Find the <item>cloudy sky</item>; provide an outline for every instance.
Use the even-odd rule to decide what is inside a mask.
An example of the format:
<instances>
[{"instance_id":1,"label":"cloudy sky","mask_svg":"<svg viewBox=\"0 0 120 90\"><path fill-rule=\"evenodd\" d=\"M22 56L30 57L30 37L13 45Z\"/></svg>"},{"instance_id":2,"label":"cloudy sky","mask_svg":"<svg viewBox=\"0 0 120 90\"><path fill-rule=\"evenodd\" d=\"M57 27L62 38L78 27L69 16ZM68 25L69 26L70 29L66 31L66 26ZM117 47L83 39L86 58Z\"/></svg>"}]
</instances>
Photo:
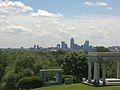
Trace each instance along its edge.
<instances>
[{"instance_id":1,"label":"cloudy sky","mask_svg":"<svg viewBox=\"0 0 120 90\"><path fill-rule=\"evenodd\" d=\"M0 48L7 47L21 47L21 46L25 47L29 47L35 45L33 44L37 44L44 47L52 46L56 46L57 43L60 43L60 41L66 41L68 44L70 38L73 37L75 38L75 42L79 44L83 44L85 40L89 40L92 45L100 45L109 46L120 45L120 4L119 6L120 0L0 0Z\"/></svg>"}]
</instances>

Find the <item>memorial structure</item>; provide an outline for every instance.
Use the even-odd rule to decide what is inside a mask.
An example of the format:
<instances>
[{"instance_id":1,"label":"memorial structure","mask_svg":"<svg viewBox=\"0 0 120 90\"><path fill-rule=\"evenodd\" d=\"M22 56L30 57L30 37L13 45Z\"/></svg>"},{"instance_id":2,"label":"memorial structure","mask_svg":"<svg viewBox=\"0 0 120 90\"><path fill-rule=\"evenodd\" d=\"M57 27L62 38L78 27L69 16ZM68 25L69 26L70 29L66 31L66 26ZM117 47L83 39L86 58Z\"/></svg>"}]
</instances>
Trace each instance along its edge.
<instances>
[{"instance_id":1,"label":"memorial structure","mask_svg":"<svg viewBox=\"0 0 120 90\"><path fill-rule=\"evenodd\" d=\"M40 76L43 82L43 83L45 86L50 85L58 85L62 84L62 70L60 69L41 69L40 72ZM50 74L55 74L54 79L55 77L55 81L49 80L47 79L51 79L46 77L50 77Z\"/></svg>"},{"instance_id":2,"label":"memorial structure","mask_svg":"<svg viewBox=\"0 0 120 90\"><path fill-rule=\"evenodd\" d=\"M87 56L88 62L87 60L88 64L88 79L83 82L90 85L100 86L109 85L120 85L120 52L91 52L89 53L88 54L88 58ZM114 78L106 78L106 62L110 62L108 61L112 61L116 62L117 66L116 68L117 70L116 77ZM100 79L100 67L102 67L102 71L101 72L102 76ZM93 72L94 71L92 76L92 68L93 70L94 68ZM92 77L93 75L93 79Z\"/></svg>"}]
</instances>

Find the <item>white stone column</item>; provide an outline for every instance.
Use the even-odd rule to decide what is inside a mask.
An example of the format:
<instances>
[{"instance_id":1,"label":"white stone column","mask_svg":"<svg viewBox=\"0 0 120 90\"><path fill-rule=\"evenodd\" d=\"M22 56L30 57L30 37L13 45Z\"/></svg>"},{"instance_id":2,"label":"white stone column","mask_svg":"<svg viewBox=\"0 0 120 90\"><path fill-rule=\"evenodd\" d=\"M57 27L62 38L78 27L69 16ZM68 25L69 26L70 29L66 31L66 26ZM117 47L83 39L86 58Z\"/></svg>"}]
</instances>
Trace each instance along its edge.
<instances>
[{"instance_id":1,"label":"white stone column","mask_svg":"<svg viewBox=\"0 0 120 90\"><path fill-rule=\"evenodd\" d=\"M59 81L59 74L60 73L56 72L56 83L60 82Z\"/></svg>"},{"instance_id":2,"label":"white stone column","mask_svg":"<svg viewBox=\"0 0 120 90\"><path fill-rule=\"evenodd\" d=\"M117 65L117 78L120 79L120 62L118 60Z\"/></svg>"},{"instance_id":3,"label":"white stone column","mask_svg":"<svg viewBox=\"0 0 120 90\"><path fill-rule=\"evenodd\" d=\"M106 66L104 61L102 64L102 75L103 81L103 85L105 85L106 73Z\"/></svg>"},{"instance_id":4,"label":"white stone column","mask_svg":"<svg viewBox=\"0 0 120 90\"><path fill-rule=\"evenodd\" d=\"M56 72L56 82L57 84L61 84L62 82L62 77L61 72Z\"/></svg>"},{"instance_id":5,"label":"white stone column","mask_svg":"<svg viewBox=\"0 0 120 90\"><path fill-rule=\"evenodd\" d=\"M95 61L94 62L94 82L97 86L99 83L99 62Z\"/></svg>"},{"instance_id":6,"label":"white stone column","mask_svg":"<svg viewBox=\"0 0 120 90\"><path fill-rule=\"evenodd\" d=\"M92 66L90 61L88 61L88 82L91 82L91 74Z\"/></svg>"},{"instance_id":7,"label":"white stone column","mask_svg":"<svg viewBox=\"0 0 120 90\"><path fill-rule=\"evenodd\" d=\"M46 83L46 73L44 73L44 83Z\"/></svg>"}]
</instances>

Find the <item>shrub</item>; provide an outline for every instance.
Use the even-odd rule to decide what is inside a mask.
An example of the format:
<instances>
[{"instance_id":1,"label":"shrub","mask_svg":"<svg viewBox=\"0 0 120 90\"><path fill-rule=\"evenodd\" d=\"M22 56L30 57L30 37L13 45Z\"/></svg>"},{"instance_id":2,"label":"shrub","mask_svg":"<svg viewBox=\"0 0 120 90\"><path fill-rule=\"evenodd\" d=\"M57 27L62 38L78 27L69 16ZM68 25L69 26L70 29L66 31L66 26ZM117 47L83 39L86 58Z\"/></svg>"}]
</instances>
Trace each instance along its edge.
<instances>
[{"instance_id":1,"label":"shrub","mask_svg":"<svg viewBox=\"0 0 120 90\"><path fill-rule=\"evenodd\" d=\"M28 69L25 69L18 73L18 74L20 77L21 78L34 76L34 72L32 70Z\"/></svg>"},{"instance_id":2,"label":"shrub","mask_svg":"<svg viewBox=\"0 0 120 90\"><path fill-rule=\"evenodd\" d=\"M18 75L14 74L8 74L10 75L6 76L4 83L2 83L2 90L13 90L17 88L17 85Z\"/></svg>"},{"instance_id":3,"label":"shrub","mask_svg":"<svg viewBox=\"0 0 120 90\"><path fill-rule=\"evenodd\" d=\"M26 77L19 80L19 87L23 89L28 89L37 88L42 86L42 82L40 78L36 76L31 76L33 77Z\"/></svg>"},{"instance_id":4,"label":"shrub","mask_svg":"<svg viewBox=\"0 0 120 90\"><path fill-rule=\"evenodd\" d=\"M65 83L65 79L69 78L73 79L73 83L75 83L79 81L76 79L77 78L71 75L63 75L62 78L62 83L64 84Z\"/></svg>"},{"instance_id":5,"label":"shrub","mask_svg":"<svg viewBox=\"0 0 120 90\"><path fill-rule=\"evenodd\" d=\"M2 83L1 87L0 85L0 90L6 90L6 83Z\"/></svg>"}]
</instances>

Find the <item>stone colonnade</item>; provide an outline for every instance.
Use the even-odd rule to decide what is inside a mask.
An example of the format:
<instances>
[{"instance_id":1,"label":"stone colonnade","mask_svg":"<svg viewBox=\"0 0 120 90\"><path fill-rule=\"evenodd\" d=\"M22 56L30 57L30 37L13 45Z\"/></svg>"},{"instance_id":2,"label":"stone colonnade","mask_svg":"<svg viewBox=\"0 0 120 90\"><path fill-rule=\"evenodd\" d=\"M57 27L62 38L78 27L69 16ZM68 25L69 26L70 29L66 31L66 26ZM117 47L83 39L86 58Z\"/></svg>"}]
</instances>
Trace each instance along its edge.
<instances>
[{"instance_id":1,"label":"stone colonnade","mask_svg":"<svg viewBox=\"0 0 120 90\"><path fill-rule=\"evenodd\" d=\"M99 62L94 62L96 61L93 62L94 66L94 82L97 86L99 83L99 81L100 77L99 79L100 70L100 66ZM92 80L91 76L92 78L92 62L88 61L88 81L91 82L93 82L90 80ZM103 84L105 84L106 72L106 67L104 62L102 65L102 72Z\"/></svg>"},{"instance_id":2,"label":"stone colonnade","mask_svg":"<svg viewBox=\"0 0 120 90\"><path fill-rule=\"evenodd\" d=\"M117 53L117 54L109 52L110 53L105 52L107 53L103 52L105 53L96 52L98 53L91 53L87 55L89 55L88 58L88 83L92 83L93 81L94 85L99 85L100 75L100 65L102 65L102 85L105 85L106 83L106 62L109 61L113 61L117 62L117 79L120 79L120 53ZM92 82L92 80L92 65L94 68L94 73L93 71L94 77ZM93 66L92 64L93 62Z\"/></svg>"}]
</instances>

